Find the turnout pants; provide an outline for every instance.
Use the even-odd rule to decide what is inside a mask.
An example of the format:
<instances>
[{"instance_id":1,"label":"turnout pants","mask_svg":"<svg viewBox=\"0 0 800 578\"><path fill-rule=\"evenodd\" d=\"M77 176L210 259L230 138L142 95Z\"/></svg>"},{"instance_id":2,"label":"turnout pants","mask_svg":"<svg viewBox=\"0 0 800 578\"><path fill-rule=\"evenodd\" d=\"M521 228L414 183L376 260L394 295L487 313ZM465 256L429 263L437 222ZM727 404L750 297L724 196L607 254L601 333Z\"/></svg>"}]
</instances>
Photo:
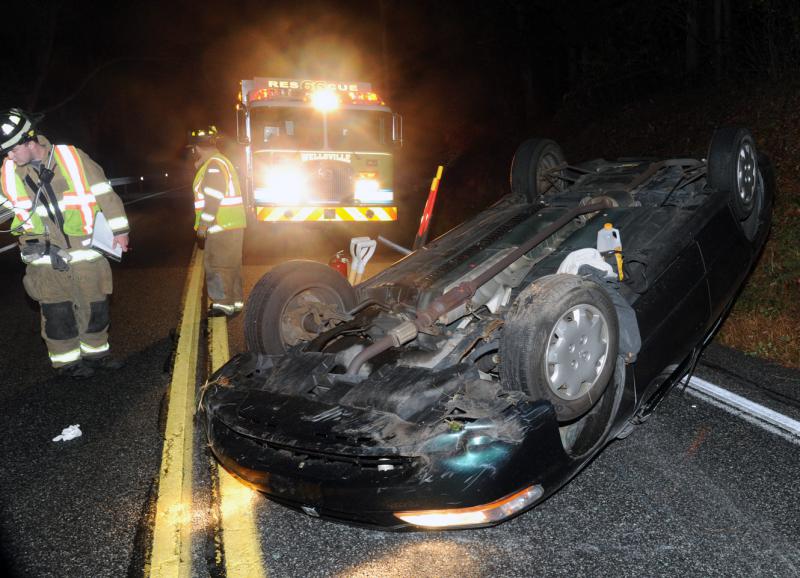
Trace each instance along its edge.
<instances>
[{"instance_id":1,"label":"turnout pants","mask_svg":"<svg viewBox=\"0 0 800 578\"><path fill-rule=\"evenodd\" d=\"M53 367L60 367L77 361L82 357L102 357L109 351L108 328L110 320L109 297L113 290L111 269L107 260L103 256L91 261L70 262L68 271L57 271L47 264L28 264L23 282L28 296L40 303L42 333Z\"/></svg>"},{"instance_id":2,"label":"turnout pants","mask_svg":"<svg viewBox=\"0 0 800 578\"><path fill-rule=\"evenodd\" d=\"M212 234L206 238L204 252L204 262L206 285L208 295L213 307L217 307L229 313L243 309L243 293L241 272L244 229L234 229Z\"/></svg>"}]
</instances>

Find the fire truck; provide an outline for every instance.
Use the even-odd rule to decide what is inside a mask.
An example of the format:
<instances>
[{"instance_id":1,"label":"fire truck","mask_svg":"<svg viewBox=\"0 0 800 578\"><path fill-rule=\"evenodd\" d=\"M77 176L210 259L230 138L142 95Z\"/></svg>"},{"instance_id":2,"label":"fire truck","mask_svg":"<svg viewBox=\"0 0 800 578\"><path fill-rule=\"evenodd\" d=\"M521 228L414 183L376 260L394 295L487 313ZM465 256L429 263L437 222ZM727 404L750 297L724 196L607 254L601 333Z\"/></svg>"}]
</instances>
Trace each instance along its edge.
<instances>
[{"instance_id":1,"label":"fire truck","mask_svg":"<svg viewBox=\"0 0 800 578\"><path fill-rule=\"evenodd\" d=\"M397 221L393 181L393 153L402 143L402 117L392 111L372 89L369 83L258 77L250 80L242 80L237 111L237 136L245 151L246 199L257 220L268 222L356 221Z\"/></svg>"}]
</instances>

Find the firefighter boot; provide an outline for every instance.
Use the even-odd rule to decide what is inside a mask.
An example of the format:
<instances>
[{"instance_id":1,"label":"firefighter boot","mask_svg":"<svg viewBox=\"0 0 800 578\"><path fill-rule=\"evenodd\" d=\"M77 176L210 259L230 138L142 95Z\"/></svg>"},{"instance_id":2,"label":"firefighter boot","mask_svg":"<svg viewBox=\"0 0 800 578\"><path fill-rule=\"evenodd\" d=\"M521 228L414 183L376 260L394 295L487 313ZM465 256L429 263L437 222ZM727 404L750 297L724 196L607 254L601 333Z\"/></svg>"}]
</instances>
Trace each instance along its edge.
<instances>
[{"instance_id":1,"label":"firefighter boot","mask_svg":"<svg viewBox=\"0 0 800 578\"><path fill-rule=\"evenodd\" d=\"M105 356L84 357L83 362L85 365L94 370L100 370L111 371L120 369L125 366L123 361L116 359L109 355L103 355Z\"/></svg>"},{"instance_id":2,"label":"firefighter boot","mask_svg":"<svg viewBox=\"0 0 800 578\"><path fill-rule=\"evenodd\" d=\"M87 365L80 360L75 362L55 368L56 372L60 376L68 377L74 380L82 380L93 376L95 372L93 368Z\"/></svg>"}]
</instances>

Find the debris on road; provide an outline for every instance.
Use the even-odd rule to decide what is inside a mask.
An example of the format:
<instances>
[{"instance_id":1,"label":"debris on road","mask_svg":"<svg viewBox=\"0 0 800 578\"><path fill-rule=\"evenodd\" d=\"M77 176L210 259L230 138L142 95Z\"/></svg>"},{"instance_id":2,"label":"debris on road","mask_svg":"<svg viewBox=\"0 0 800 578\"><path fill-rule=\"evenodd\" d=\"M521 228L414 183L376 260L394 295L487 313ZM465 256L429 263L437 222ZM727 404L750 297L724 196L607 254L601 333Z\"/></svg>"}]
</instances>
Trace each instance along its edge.
<instances>
[{"instance_id":1,"label":"debris on road","mask_svg":"<svg viewBox=\"0 0 800 578\"><path fill-rule=\"evenodd\" d=\"M79 424L75 424L67 427L62 430L61 434L52 439L53 442L68 441L76 438L81 436L82 432Z\"/></svg>"}]
</instances>

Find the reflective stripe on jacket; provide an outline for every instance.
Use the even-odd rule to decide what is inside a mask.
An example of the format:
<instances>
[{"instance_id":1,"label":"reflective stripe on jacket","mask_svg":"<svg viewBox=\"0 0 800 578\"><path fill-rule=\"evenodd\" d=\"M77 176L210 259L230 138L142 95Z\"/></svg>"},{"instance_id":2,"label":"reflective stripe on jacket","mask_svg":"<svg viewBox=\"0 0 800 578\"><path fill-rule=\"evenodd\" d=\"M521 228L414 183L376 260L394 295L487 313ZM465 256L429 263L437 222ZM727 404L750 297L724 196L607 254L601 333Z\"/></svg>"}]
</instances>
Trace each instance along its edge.
<instances>
[{"instance_id":1,"label":"reflective stripe on jacket","mask_svg":"<svg viewBox=\"0 0 800 578\"><path fill-rule=\"evenodd\" d=\"M207 231L211 233L242 228L246 228L246 216L238 178L235 168L229 159L217 151L203 163L196 173L193 184L195 216L195 224L193 228L197 229L200 222L204 221L211 225ZM226 186L224 191L219 191L214 188L206 186L204 182L211 171L221 171ZM216 207L215 213L212 208L207 212L206 199L209 199L208 207Z\"/></svg>"},{"instance_id":2,"label":"reflective stripe on jacket","mask_svg":"<svg viewBox=\"0 0 800 578\"><path fill-rule=\"evenodd\" d=\"M15 215L12 225L15 234L20 234L17 229L21 227L24 232L41 234L45 231L42 222L37 213L31 214L33 203L28 197L22 180L15 172L16 164L9 159L5 159L0 170L0 179L3 193L8 200Z\"/></svg>"},{"instance_id":3,"label":"reflective stripe on jacket","mask_svg":"<svg viewBox=\"0 0 800 578\"><path fill-rule=\"evenodd\" d=\"M54 145L54 156L57 168L67 184L67 189L61 193L56 191L59 208L63 214L65 235L78 237L92 234L94 223L94 218L98 210L96 198L86 178L82 161L77 150L70 145ZM31 214L33 203L28 191L16 170L16 164L7 158L3 163L1 180L3 193L12 204L15 215L12 228L22 228L14 233L44 234L45 230L41 218L48 215L42 196L37 203L35 213Z\"/></svg>"}]
</instances>

